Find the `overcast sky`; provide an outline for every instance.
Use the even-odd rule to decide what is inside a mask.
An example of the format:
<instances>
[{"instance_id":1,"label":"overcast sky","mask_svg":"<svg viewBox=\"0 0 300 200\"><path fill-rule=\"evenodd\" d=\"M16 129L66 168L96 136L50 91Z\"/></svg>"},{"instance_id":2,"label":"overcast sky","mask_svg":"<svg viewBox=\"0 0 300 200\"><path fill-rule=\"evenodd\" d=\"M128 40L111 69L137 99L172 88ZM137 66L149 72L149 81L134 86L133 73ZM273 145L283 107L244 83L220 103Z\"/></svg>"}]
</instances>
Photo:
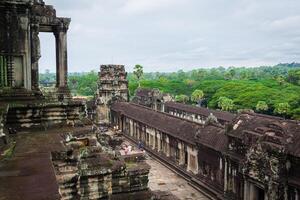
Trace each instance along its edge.
<instances>
[{"instance_id":1,"label":"overcast sky","mask_svg":"<svg viewBox=\"0 0 300 200\"><path fill-rule=\"evenodd\" d=\"M45 0L46 4L54 5L57 11L57 15L72 18L68 35L68 46L69 72L99 70L100 64L124 64L130 72L135 64L140 64L144 66L145 71L168 71L189 70L202 67L227 66L255 66L276 64L280 62L300 62L300 0ZM42 57L40 64L42 73L45 69L55 70L55 51L54 36L50 34L41 34Z\"/></svg>"}]
</instances>

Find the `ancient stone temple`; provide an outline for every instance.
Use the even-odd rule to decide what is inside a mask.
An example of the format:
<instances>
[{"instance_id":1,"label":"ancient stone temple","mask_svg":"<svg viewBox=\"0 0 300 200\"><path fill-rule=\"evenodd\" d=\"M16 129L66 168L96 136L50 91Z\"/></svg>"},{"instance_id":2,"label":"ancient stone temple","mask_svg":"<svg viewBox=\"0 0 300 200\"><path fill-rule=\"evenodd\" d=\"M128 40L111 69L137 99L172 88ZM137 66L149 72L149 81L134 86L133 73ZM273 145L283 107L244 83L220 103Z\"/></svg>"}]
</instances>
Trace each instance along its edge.
<instances>
[{"instance_id":1,"label":"ancient stone temple","mask_svg":"<svg viewBox=\"0 0 300 200\"><path fill-rule=\"evenodd\" d=\"M41 56L39 34L41 32L52 32L56 40L56 63L57 77L56 86L58 93L68 97L67 78L68 67L67 60L67 33L70 22L70 18L56 17L56 10L51 6L45 4L43 0L1 0L0 3L0 91L0 100L19 99L30 99L43 98L39 88L39 60Z\"/></svg>"},{"instance_id":2,"label":"ancient stone temple","mask_svg":"<svg viewBox=\"0 0 300 200\"><path fill-rule=\"evenodd\" d=\"M97 118L98 123L108 123L110 118L110 107L114 101L128 101L129 96L128 95L128 87L127 74L123 65L101 65L100 69L98 87L96 99L98 119Z\"/></svg>"},{"instance_id":3,"label":"ancient stone temple","mask_svg":"<svg viewBox=\"0 0 300 200\"><path fill-rule=\"evenodd\" d=\"M166 93L161 92L159 89L152 89L142 88L138 88L136 91L136 93L132 100L132 102L148 107L152 108L152 109L164 112L165 110L165 103L173 101L173 99L171 95Z\"/></svg>"},{"instance_id":4,"label":"ancient stone temple","mask_svg":"<svg viewBox=\"0 0 300 200\"><path fill-rule=\"evenodd\" d=\"M67 60L67 33L70 22L70 18L62 18L56 16L56 11L53 6L47 5L41 0L2 0L0 3L0 98L0 104L7 103L8 107L6 118L6 125L15 129L34 128L41 128L46 129L52 126L78 122L80 118L84 116L84 106L82 102L73 102L67 84L68 65ZM43 95L39 88L39 60L41 56L39 34L41 32L47 32L52 33L56 40L56 89L50 97Z\"/></svg>"},{"instance_id":5,"label":"ancient stone temple","mask_svg":"<svg viewBox=\"0 0 300 200\"><path fill-rule=\"evenodd\" d=\"M108 127L98 127L87 117L84 102L71 100L67 84L67 31L71 19L57 17L55 9L51 6L47 5L41 0L0 0L0 123L0 199L7 199L37 200L46 199L151 199L154 194L148 189L148 175L150 167L144 162L140 160L133 160L137 157L120 156L120 145L123 141L111 134L112 130ZM49 99L40 92L38 81L38 61L41 56L39 37L40 32L52 32L56 39L56 50L57 72L56 93ZM126 75L124 66L102 66L100 76L100 87L98 99L103 116L107 118L109 110L108 105L117 100L128 101L128 96Z\"/></svg>"},{"instance_id":6,"label":"ancient stone temple","mask_svg":"<svg viewBox=\"0 0 300 200\"><path fill-rule=\"evenodd\" d=\"M164 163L189 179L191 184L196 185L204 191L211 199L242 200L298 200L300 189L299 166L300 150L299 146L300 138L300 122L277 117L247 112L240 113L224 125L211 121L203 124L186 119L163 112L156 111L147 107L133 103L123 102L116 102L111 106L112 124L124 133L125 137L135 142L142 141L145 145L145 149Z\"/></svg>"}]
</instances>

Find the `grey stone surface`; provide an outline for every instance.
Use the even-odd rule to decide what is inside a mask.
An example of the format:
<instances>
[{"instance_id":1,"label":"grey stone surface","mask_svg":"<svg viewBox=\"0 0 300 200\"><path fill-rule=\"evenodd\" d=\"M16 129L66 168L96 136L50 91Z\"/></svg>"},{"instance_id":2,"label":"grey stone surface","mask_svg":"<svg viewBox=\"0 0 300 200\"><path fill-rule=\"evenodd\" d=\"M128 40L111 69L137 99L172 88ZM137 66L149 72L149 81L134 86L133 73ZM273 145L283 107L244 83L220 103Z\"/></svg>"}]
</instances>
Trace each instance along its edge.
<instances>
[{"instance_id":1,"label":"grey stone surface","mask_svg":"<svg viewBox=\"0 0 300 200\"><path fill-rule=\"evenodd\" d=\"M152 190L157 190L166 191L170 192L176 196L180 199L185 200L206 200L210 199L208 198L188 184L188 182L169 169L167 168L157 161L150 157L146 161L151 167L149 175L149 188Z\"/></svg>"}]
</instances>

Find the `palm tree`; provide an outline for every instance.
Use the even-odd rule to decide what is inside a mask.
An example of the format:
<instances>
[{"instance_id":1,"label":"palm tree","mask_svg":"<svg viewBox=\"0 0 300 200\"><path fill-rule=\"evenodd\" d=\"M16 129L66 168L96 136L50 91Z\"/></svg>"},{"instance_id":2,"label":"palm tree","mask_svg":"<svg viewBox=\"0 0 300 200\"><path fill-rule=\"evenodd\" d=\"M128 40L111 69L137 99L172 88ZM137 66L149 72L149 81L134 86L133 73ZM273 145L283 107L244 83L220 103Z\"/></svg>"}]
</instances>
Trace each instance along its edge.
<instances>
[{"instance_id":1,"label":"palm tree","mask_svg":"<svg viewBox=\"0 0 300 200\"><path fill-rule=\"evenodd\" d=\"M200 108L201 106L201 100L202 100L204 96L204 92L201 90L197 89L192 93L191 98L192 101L197 103Z\"/></svg>"},{"instance_id":2,"label":"palm tree","mask_svg":"<svg viewBox=\"0 0 300 200\"><path fill-rule=\"evenodd\" d=\"M143 66L142 66L138 64L136 65L135 65L133 74L135 75L138 80L138 87L140 87L140 80L143 75Z\"/></svg>"}]
</instances>

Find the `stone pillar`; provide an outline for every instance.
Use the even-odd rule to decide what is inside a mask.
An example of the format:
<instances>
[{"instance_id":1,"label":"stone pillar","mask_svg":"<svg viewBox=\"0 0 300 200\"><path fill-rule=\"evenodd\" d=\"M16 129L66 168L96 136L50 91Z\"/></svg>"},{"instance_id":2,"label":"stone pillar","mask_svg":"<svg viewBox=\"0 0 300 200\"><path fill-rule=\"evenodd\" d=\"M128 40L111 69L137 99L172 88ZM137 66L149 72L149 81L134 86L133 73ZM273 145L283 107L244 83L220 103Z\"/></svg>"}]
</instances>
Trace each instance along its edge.
<instances>
[{"instance_id":1,"label":"stone pillar","mask_svg":"<svg viewBox=\"0 0 300 200\"><path fill-rule=\"evenodd\" d=\"M250 183L250 190L249 199L252 200L258 200L259 198L258 194L258 190L256 186L254 184Z\"/></svg>"},{"instance_id":2,"label":"stone pillar","mask_svg":"<svg viewBox=\"0 0 300 200\"><path fill-rule=\"evenodd\" d=\"M184 155L183 151L183 147L182 142L179 142L177 147L179 150L179 165L180 165L184 164L183 153Z\"/></svg>"},{"instance_id":3,"label":"stone pillar","mask_svg":"<svg viewBox=\"0 0 300 200\"><path fill-rule=\"evenodd\" d=\"M134 120L130 119L130 136L133 136L133 129L134 129L133 125L133 121Z\"/></svg>"},{"instance_id":4,"label":"stone pillar","mask_svg":"<svg viewBox=\"0 0 300 200\"><path fill-rule=\"evenodd\" d=\"M170 157L170 149L169 138L167 135L166 140L166 156L169 157Z\"/></svg>"},{"instance_id":5,"label":"stone pillar","mask_svg":"<svg viewBox=\"0 0 300 200\"><path fill-rule=\"evenodd\" d=\"M228 191L227 190L227 182L228 184L227 175L227 171L228 165L227 167L228 164L226 159L225 157L225 161L224 176L224 192Z\"/></svg>"},{"instance_id":6,"label":"stone pillar","mask_svg":"<svg viewBox=\"0 0 300 200\"><path fill-rule=\"evenodd\" d=\"M155 143L156 137L155 131L151 132L153 133L152 136L152 148L154 151L155 147Z\"/></svg>"},{"instance_id":7,"label":"stone pillar","mask_svg":"<svg viewBox=\"0 0 300 200\"><path fill-rule=\"evenodd\" d=\"M157 148L158 152L161 151L161 139L159 131L157 134L158 142L158 150Z\"/></svg>"},{"instance_id":8,"label":"stone pillar","mask_svg":"<svg viewBox=\"0 0 300 200\"><path fill-rule=\"evenodd\" d=\"M55 32L56 46L56 78L57 76L56 87L59 88L66 88L67 86L67 75L68 71L67 60L67 36L66 31L62 30L57 30L59 31Z\"/></svg>"},{"instance_id":9,"label":"stone pillar","mask_svg":"<svg viewBox=\"0 0 300 200\"><path fill-rule=\"evenodd\" d=\"M40 48L39 31L39 25L37 24L33 24L31 27L31 85L33 90L38 90L39 86L39 68L38 63L41 56L40 52Z\"/></svg>"},{"instance_id":10,"label":"stone pillar","mask_svg":"<svg viewBox=\"0 0 300 200\"><path fill-rule=\"evenodd\" d=\"M244 182L244 186L243 190L244 188L243 193L243 200L247 200L247 183L245 179Z\"/></svg>"},{"instance_id":11,"label":"stone pillar","mask_svg":"<svg viewBox=\"0 0 300 200\"><path fill-rule=\"evenodd\" d=\"M255 190L254 186L251 182L250 186L249 199L251 200L255 200L255 195L256 197Z\"/></svg>"}]
</instances>

